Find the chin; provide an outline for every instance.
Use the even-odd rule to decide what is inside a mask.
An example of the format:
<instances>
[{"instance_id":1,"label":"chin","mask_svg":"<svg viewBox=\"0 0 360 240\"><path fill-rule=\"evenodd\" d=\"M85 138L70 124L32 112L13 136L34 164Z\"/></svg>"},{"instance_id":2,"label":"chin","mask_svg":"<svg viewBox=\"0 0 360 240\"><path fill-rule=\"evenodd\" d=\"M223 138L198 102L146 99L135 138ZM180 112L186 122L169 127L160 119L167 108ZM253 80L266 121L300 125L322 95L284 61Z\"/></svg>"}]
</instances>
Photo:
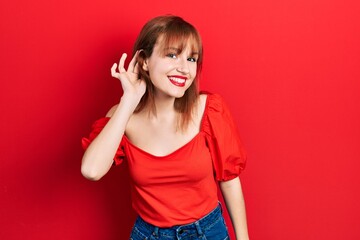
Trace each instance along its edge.
<instances>
[{"instance_id":1,"label":"chin","mask_svg":"<svg viewBox=\"0 0 360 240\"><path fill-rule=\"evenodd\" d=\"M185 95L183 94L181 95L179 95L175 97L177 99L181 98Z\"/></svg>"},{"instance_id":2,"label":"chin","mask_svg":"<svg viewBox=\"0 0 360 240\"><path fill-rule=\"evenodd\" d=\"M178 91L180 92L173 93L172 96L176 98L182 98L184 96L185 92L186 91Z\"/></svg>"}]
</instances>

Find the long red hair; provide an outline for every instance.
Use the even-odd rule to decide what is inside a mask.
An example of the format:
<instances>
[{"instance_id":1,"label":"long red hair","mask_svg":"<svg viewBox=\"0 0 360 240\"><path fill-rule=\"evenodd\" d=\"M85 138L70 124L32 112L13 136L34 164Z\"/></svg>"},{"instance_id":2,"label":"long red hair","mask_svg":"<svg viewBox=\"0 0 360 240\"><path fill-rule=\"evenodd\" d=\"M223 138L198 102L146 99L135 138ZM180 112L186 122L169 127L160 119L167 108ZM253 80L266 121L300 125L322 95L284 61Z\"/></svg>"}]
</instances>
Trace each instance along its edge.
<instances>
[{"instance_id":1,"label":"long red hair","mask_svg":"<svg viewBox=\"0 0 360 240\"><path fill-rule=\"evenodd\" d=\"M178 16L167 15L153 18L144 25L134 45L133 54L138 50L141 50L138 57L137 61L139 65L139 78L145 79L146 85L146 91L139 103L135 111L138 112L142 110L146 107L149 107L151 112L156 115L156 110L154 102L154 96L155 88L152 83L148 72L143 69L144 61L151 56L155 45L161 36L161 43L164 49L175 43L180 52L187 47L187 44L191 44L192 51L198 53L197 64L197 73L192 84L186 91L184 95L180 98L175 99L174 107L176 111L180 113L178 124L178 126L181 130L185 130L192 119L193 113L196 106L199 95L198 81L202 66L203 52L202 42L199 34L195 27Z\"/></svg>"}]
</instances>

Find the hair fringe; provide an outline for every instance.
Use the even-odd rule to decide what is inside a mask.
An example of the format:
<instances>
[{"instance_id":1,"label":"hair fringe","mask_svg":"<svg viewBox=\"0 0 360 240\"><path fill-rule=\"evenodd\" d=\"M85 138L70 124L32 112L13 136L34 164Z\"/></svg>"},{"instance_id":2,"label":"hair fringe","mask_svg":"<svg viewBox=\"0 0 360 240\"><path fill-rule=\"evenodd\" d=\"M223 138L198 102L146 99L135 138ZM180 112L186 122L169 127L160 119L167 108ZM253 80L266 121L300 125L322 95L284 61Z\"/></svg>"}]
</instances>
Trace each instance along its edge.
<instances>
[{"instance_id":1,"label":"hair fringe","mask_svg":"<svg viewBox=\"0 0 360 240\"><path fill-rule=\"evenodd\" d=\"M203 50L202 46L202 42L199 34L195 27L178 16L167 15L163 16L157 17L147 22L142 29L135 43L133 50L134 55L136 51L140 50L137 61L139 65L139 79L141 78L145 80L146 86L146 91L134 112L139 112L146 108L149 109L149 114L156 116L156 108L154 100L155 88L151 81L149 74L143 68L145 60L150 57L157 42L160 36L164 38L162 44L167 47L174 42L180 42L180 50L182 51L190 39L192 43L192 48L198 50L197 69L197 73L192 84L185 92L183 97L175 99L174 105L175 111L179 113L176 129L185 132L193 118L194 113L197 108L197 104L199 95L198 82L202 67Z\"/></svg>"}]
</instances>

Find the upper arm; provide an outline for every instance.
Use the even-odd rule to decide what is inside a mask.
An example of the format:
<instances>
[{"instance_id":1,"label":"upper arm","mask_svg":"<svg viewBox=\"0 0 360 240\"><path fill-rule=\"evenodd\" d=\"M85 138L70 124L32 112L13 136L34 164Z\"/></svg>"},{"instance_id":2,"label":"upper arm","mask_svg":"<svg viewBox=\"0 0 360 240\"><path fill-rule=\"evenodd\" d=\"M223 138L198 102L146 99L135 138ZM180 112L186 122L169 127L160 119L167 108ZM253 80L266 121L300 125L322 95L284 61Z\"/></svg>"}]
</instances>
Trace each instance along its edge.
<instances>
[{"instance_id":1,"label":"upper arm","mask_svg":"<svg viewBox=\"0 0 360 240\"><path fill-rule=\"evenodd\" d=\"M232 188L234 187L238 187L240 185L241 187L240 179L239 177L235 177L235 178L225 181L219 181L219 185L221 189L221 190L226 189Z\"/></svg>"}]
</instances>

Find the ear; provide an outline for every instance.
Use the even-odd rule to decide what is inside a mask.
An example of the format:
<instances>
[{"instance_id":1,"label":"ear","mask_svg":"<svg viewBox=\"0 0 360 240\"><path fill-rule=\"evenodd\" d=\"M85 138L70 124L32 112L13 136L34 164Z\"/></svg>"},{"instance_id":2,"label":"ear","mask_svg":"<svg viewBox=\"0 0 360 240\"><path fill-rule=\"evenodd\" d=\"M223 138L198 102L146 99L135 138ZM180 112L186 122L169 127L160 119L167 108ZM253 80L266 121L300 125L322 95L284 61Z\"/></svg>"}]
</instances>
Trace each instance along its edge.
<instances>
[{"instance_id":1,"label":"ear","mask_svg":"<svg viewBox=\"0 0 360 240\"><path fill-rule=\"evenodd\" d=\"M148 72L148 57L146 55L144 50L142 49L140 49L138 53L138 61L140 66L144 71Z\"/></svg>"},{"instance_id":2,"label":"ear","mask_svg":"<svg viewBox=\"0 0 360 240\"><path fill-rule=\"evenodd\" d=\"M142 67L144 71L148 71L148 59L145 59L142 65Z\"/></svg>"}]
</instances>

